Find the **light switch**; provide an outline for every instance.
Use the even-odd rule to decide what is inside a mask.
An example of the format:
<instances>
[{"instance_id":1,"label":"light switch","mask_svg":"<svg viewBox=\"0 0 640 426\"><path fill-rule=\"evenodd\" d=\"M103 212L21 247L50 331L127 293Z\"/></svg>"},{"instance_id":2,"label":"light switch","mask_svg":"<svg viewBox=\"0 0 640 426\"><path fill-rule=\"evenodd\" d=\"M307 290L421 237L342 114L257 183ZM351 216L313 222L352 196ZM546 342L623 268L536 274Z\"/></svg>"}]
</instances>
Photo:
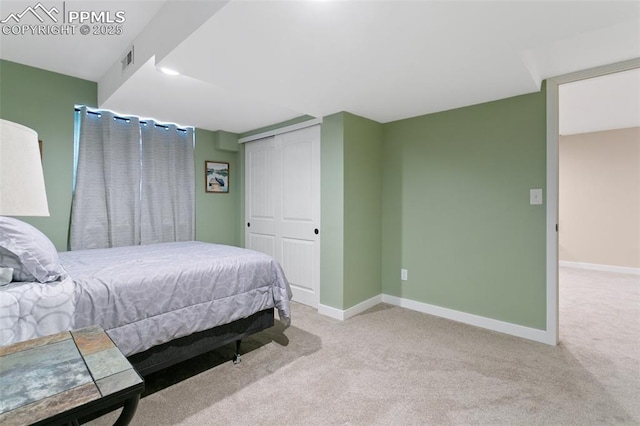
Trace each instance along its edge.
<instances>
[{"instance_id":1,"label":"light switch","mask_svg":"<svg viewBox=\"0 0 640 426\"><path fill-rule=\"evenodd\" d=\"M543 198L542 189L530 189L530 205L539 205L543 204Z\"/></svg>"}]
</instances>

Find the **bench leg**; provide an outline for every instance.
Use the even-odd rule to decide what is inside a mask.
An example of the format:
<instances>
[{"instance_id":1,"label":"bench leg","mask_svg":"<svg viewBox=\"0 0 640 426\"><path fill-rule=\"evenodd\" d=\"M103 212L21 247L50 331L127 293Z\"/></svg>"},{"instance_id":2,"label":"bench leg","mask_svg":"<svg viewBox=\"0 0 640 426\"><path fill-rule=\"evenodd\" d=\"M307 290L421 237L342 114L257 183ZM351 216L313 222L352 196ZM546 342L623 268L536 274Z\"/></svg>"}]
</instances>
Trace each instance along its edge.
<instances>
[{"instance_id":1,"label":"bench leg","mask_svg":"<svg viewBox=\"0 0 640 426\"><path fill-rule=\"evenodd\" d=\"M127 426L131 421L136 411L140 397L138 393L137 395L125 401L123 409L119 417L113 426Z\"/></svg>"}]
</instances>

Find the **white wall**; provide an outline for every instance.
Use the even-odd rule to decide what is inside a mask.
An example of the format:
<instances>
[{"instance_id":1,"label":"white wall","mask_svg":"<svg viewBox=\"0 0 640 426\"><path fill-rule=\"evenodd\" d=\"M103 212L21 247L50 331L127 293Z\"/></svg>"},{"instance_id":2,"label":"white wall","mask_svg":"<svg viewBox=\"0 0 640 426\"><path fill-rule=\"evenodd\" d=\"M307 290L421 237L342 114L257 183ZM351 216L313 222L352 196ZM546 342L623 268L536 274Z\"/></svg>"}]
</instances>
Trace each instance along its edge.
<instances>
[{"instance_id":1,"label":"white wall","mask_svg":"<svg viewBox=\"0 0 640 426\"><path fill-rule=\"evenodd\" d=\"M640 268L640 127L588 133L560 137L559 144L560 173L559 178L559 260L563 261Z\"/></svg>"}]
</instances>

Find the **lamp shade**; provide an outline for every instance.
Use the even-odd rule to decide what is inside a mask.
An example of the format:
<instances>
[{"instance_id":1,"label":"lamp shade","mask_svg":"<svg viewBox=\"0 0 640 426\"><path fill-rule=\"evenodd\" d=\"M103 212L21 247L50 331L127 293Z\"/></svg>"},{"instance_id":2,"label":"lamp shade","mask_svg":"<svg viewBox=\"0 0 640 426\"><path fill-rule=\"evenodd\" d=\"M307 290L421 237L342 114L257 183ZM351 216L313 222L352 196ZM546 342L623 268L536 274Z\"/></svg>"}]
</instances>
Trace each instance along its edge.
<instances>
[{"instance_id":1,"label":"lamp shade","mask_svg":"<svg viewBox=\"0 0 640 426\"><path fill-rule=\"evenodd\" d=\"M34 130L19 124L0 119L0 215L15 216L49 216L45 187L37 134Z\"/></svg>"}]
</instances>

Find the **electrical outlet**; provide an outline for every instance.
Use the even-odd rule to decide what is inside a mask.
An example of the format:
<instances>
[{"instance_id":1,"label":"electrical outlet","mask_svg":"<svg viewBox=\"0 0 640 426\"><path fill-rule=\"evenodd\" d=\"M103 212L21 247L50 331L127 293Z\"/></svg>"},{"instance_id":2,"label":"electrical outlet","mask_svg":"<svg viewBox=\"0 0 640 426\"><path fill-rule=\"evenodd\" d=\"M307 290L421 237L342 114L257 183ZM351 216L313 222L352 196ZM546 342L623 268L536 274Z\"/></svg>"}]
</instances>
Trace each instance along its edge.
<instances>
[{"instance_id":1,"label":"electrical outlet","mask_svg":"<svg viewBox=\"0 0 640 426\"><path fill-rule=\"evenodd\" d=\"M401 269L401 280L406 281L408 280L408 270L406 269Z\"/></svg>"}]
</instances>

